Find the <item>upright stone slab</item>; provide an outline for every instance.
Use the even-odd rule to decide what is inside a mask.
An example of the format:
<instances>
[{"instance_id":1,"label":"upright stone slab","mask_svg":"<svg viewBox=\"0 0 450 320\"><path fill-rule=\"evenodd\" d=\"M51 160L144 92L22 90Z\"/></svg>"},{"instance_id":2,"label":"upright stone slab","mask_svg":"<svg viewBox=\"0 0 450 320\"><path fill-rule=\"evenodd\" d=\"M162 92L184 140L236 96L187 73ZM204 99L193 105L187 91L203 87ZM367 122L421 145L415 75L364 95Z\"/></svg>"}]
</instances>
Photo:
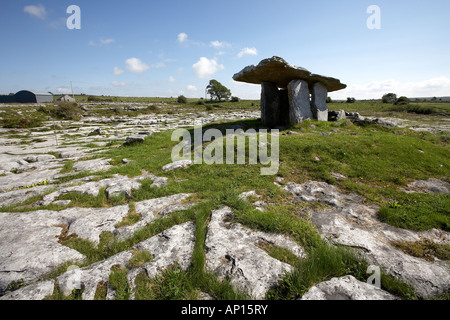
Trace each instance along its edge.
<instances>
[{"instance_id":1,"label":"upright stone slab","mask_svg":"<svg viewBox=\"0 0 450 320\"><path fill-rule=\"evenodd\" d=\"M261 105L261 120L264 125L268 127L274 127L278 125L279 114L280 110L280 100L277 86L270 82L262 82Z\"/></svg>"},{"instance_id":2,"label":"upright stone slab","mask_svg":"<svg viewBox=\"0 0 450 320\"><path fill-rule=\"evenodd\" d=\"M288 85L288 94L290 107L289 120L290 124L293 125L300 123L307 119L312 119L313 115L311 109L309 88L308 87L308 82L304 80L292 80Z\"/></svg>"},{"instance_id":3,"label":"upright stone slab","mask_svg":"<svg viewBox=\"0 0 450 320\"><path fill-rule=\"evenodd\" d=\"M312 91L312 95L311 108L314 116L317 120L322 121L328 121L328 109L326 101L328 93L326 86L319 82L318 82L313 85Z\"/></svg>"}]
</instances>

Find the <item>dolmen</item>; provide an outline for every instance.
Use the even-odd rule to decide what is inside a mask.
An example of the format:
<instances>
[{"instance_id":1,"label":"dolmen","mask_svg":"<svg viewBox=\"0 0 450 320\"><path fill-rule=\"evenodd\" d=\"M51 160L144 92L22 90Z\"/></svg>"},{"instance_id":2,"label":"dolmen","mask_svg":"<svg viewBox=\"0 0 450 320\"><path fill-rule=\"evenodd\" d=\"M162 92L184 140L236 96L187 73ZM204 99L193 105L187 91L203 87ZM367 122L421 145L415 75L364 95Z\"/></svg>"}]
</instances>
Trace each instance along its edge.
<instances>
[{"instance_id":1,"label":"dolmen","mask_svg":"<svg viewBox=\"0 0 450 320\"><path fill-rule=\"evenodd\" d=\"M245 68L241 71L233 76L234 81L244 82L254 84L261 84L262 88L261 99L261 120L264 126L272 128L289 125L294 125L302 122L307 119L316 119L320 121L328 121L328 109L326 101L329 92L337 91L348 87L337 79L316 74L313 74L309 71L303 68L291 65L279 57L275 56L268 59L262 60L257 66L253 65Z\"/></svg>"}]
</instances>

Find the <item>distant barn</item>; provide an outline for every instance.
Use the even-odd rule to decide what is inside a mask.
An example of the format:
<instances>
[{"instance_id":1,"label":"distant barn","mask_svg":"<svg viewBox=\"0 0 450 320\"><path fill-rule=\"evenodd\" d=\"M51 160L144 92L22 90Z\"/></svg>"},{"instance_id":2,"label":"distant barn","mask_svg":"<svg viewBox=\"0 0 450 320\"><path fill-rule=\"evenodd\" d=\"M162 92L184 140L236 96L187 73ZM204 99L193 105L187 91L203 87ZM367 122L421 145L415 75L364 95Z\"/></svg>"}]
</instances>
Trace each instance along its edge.
<instances>
[{"instance_id":1,"label":"distant barn","mask_svg":"<svg viewBox=\"0 0 450 320\"><path fill-rule=\"evenodd\" d=\"M38 103L53 102L53 96L49 93L39 93L31 91L25 90L23 90L18 92L13 96L0 96L0 103Z\"/></svg>"},{"instance_id":2,"label":"distant barn","mask_svg":"<svg viewBox=\"0 0 450 320\"><path fill-rule=\"evenodd\" d=\"M72 97L68 95L63 95L56 100L59 102L76 102L75 98Z\"/></svg>"}]
</instances>

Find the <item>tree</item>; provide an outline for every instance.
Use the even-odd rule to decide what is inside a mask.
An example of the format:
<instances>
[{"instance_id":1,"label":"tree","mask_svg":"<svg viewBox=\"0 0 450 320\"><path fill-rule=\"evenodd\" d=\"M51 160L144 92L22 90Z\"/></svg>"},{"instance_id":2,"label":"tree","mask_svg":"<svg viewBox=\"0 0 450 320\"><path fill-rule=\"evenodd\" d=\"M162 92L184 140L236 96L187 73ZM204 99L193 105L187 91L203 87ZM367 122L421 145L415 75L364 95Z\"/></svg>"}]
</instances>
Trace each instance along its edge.
<instances>
[{"instance_id":1,"label":"tree","mask_svg":"<svg viewBox=\"0 0 450 320\"><path fill-rule=\"evenodd\" d=\"M388 103L393 104L397 99L397 95L393 93L387 93L389 94L385 94L382 98L382 102L384 103Z\"/></svg>"},{"instance_id":2,"label":"tree","mask_svg":"<svg viewBox=\"0 0 450 320\"><path fill-rule=\"evenodd\" d=\"M356 101L357 100L353 97L348 97L347 99L347 103L355 103Z\"/></svg>"},{"instance_id":3,"label":"tree","mask_svg":"<svg viewBox=\"0 0 450 320\"><path fill-rule=\"evenodd\" d=\"M207 93L211 96L211 99L215 98L215 99L220 101L223 99L228 100L231 96L231 91L216 80L212 79L214 80L210 80L209 84L206 89L207 89Z\"/></svg>"}]
</instances>

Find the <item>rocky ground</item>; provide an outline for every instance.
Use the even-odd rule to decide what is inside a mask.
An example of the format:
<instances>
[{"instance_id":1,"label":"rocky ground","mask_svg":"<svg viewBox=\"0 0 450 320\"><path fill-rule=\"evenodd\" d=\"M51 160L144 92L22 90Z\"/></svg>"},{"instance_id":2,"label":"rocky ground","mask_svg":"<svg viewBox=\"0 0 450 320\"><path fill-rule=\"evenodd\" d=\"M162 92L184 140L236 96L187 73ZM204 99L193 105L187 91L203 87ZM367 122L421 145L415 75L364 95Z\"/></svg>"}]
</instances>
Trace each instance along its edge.
<instances>
[{"instance_id":1,"label":"rocky ground","mask_svg":"<svg viewBox=\"0 0 450 320\"><path fill-rule=\"evenodd\" d=\"M177 225L136 244L130 249L83 268L70 267L57 278L44 277L63 264L80 262L86 258L83 254L64 245L61 239L73 235L99 245L102 233L108 232L118 239L127 239L146 225L160 218L195 205L193 194L184 193L136 202L133 209L141 218L137 223L123 226L119 225L132 209L129 204L103 208L86 208L70 207L70 200L57 200L62 194L77 193L97 196L101 190L106 190L107 197L128 196L132 190L139 190L143 181L152 181L152 188L159 188L167 184L167 178L143 171L140 176L132 178L120 175L100 180L89 176L60 183L58 179L67 175L62 168L71 161L71 174L86 171L93 172L104 171L115 167L110 158L91 158L108 148L117 146L117 142L136 141L160 131L223 120L239 120L259 117L259 112L247 111L222 112L188 112L181 114L148 114L132 118L116 117L83 117L81 121L46 123L46 128L57 123L58 129L49 131L0 129L0 206L4 207L29 201L35 207L54 205L67 206L64 210L42 210L18 212L0 212L0 299L42 299L53 294L56 285L66 296L77 289L83 288L82 299L93 300L98 284L108 282L111 267L117 265L128 266L135 252L149 251L154 259L138 267L130 267L127 277L134 299L135 277L144 270L151 278L175 263L185 270L190 265L195 243L195 226L192 221ZM333 243L361 249L372 264L379 266L413 286L424 297L437 295L450 289L449 261L428 261L410 256L390 244L395 241L417 241L425 239L442 244L450 244L450 234L436 229L425 232L415 232L392 227L377 220L376 207L366 205L361 197L343 193L335 187L323 182L311 181L302 185L277 179L276 185L291 194L294 201L325 203L329 209L310 212L311 219L317 226L321 236ZM300 259L306 256L303 248L287 236L252 230L238 223L230 222L234 211L224 206L211 212L205 244L205 268L230 282L237 289L247 291L254 298L261 299L286 271L291 271L293 267L270 256L261 247L265 244L272 244L288 250ZM347 276L317 284L302 299L398 299L394 295ZM405 192L430 192L449 193L449 185L439 180L418 181L406 188ZM107 299L113 299L117 293L108 285ZM242 194L245 199L254 199L259 196L255 193ZM260 210L264 210L265 202L251 201ZM21 283L20 288L11 292L12 284ZM169 171L179 167L168 164L165 170ZM96 108L95 103L84 108Z\"/></svg>"}]
</instances>

